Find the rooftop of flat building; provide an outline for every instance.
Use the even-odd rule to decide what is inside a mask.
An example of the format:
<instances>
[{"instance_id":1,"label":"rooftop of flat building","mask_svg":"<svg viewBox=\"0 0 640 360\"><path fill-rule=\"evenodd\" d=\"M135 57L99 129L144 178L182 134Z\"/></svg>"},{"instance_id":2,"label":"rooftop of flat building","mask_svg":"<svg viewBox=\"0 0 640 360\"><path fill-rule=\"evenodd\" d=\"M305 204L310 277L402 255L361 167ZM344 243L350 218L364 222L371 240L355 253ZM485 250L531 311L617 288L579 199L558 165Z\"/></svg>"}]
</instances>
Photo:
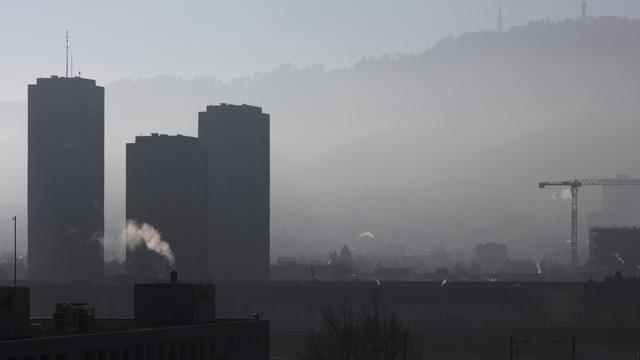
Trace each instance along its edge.
<instances>
[{"instance_id":1,"label":"rooftop of flat building","mask_svg":"<svg viewBox=\"0 0 640 360\"><path fill-rule=\"evenodd\" d=\"M85 78L78 76L69 77L54 75L49 76L51 77L41 77L36 79L36 84L42 84L59 83L63 82L67 83L71 82L82 83L88 83L94 85L96 84L96 80Z\"/></svg>"},{"instance_id":2,"label":"rooftop of flat building","mask_svg":"<svg viewBox=\"0 0 640 360\"><path fill-rule=\"evenodd\" d=\"M640 231L640 227L635 226L613 225L610 225L606 226L590 226L589 229L595 231Z\"/></svg>"},{"instance_id":3,"label":"rooftop of flat building","mask_svg":"<svg viewBox=\"0 0 640 360\"><path fill-rule=\"evenodd\" d=\"M141 135L135 137L135 144L146 143L169 143L192 144L197 144L199 141L197 137L187 136L180 134L174 135L170 135L158 133L152 133L149 135Z\"/></svg>"},{"instance_id":4,"label":"rooftop of flat building","mask_svg":"<svg viewBox=\"0 0 640 360\"><path fill-rule=\"evenodd\" d=\"M225 103L221 103L218 105L209 105L205 108L207 112L212 111L241 111L255 113L261 113L263 108L256 106L244 104L238 105Z\"/></svg>"}]
</instances>

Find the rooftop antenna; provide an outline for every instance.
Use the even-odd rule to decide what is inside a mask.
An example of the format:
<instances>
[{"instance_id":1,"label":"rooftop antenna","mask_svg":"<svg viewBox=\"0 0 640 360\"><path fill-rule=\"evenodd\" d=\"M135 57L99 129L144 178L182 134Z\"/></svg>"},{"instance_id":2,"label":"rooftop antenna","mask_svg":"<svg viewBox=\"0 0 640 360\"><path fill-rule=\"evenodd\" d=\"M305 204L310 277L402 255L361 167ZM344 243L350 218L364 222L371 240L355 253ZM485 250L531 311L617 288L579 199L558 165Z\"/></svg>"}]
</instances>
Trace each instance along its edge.
<instances>
[{"instance_id":1,"label":"rooftop antenna","mask_svg":"<svg viewBox=\"0 0 640 360\"><path fill-rule=\"evenodd\" d=\"M497 21L496 31L500 33L503 32L503 22L502 5L502 1L499 1L499 5Z\"/></svg>"},{"instance_id":2,"label":"rooftop antenna","mask_svg":"<svg viewBox=\"0 0 640 360\"><path fill-rule=\"evenodd\" d=\"M583 21L586 21L587 17L587 13L588 5L586 0L583 0L582 3L581 7L582 13L582 17Z\"/></svg>"},{"instance_id":3,"label":"rooftop antenna","mask_svg":"<svg viewBox=\"0 0 640 360\"><path fill-rule=\"evenodd\" d=\"M70 39L68 30L66 30L65 35L65 44L66 56L66 60L65 77L69 77L69 39Z\"/></svg>"},{"instance_id":4,"label":"rooftop antenna","mask_svg":"<svg viewBox=\"0 0 640 360\"><path fill-rule=\"evenodd\" d=\"M74 76L73 63L73 56L72 47L70 44L70 70L72 77Z\"/></svg>"}]
</instances>

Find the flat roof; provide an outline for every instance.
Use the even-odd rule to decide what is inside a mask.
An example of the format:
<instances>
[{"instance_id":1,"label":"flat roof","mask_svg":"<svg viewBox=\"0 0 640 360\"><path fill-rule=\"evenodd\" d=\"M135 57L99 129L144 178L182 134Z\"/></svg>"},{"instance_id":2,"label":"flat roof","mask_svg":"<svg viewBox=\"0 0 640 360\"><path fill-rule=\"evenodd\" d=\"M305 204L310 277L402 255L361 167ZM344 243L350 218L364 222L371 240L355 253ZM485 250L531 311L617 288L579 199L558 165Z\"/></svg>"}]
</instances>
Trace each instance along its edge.
<instances>
[{"instance_id":1,"label":"flat roof","mask_svg":"<svg viewBox=\"0 0 640 360\"><path fill-rule=\"evenodd\" d=\"M265 321L268 321L264 319L259 320L249 319L217 319L211 322L177 325L167 325L155 326L147 324L139 324L133 319L94 319L86 333L79 332L73 327L69 327L67 331L61 332L56 331L53 323L53 319L49 318L31 318L29 330L30 337L27 338L57 337L64 336L85 335L122 332L183 327L208 325L221 326L231 324Z\"/></svg>"}]
</instances>

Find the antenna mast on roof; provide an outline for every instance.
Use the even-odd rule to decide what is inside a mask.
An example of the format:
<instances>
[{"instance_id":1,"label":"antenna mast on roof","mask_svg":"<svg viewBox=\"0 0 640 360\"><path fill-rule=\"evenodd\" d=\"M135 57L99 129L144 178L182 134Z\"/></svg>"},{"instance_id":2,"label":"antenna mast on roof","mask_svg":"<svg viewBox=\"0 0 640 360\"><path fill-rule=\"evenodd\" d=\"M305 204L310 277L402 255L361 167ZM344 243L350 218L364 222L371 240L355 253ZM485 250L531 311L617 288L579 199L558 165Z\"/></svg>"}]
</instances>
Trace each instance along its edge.
<instances>
[{"instance_id":1,"label":"antenna mast on roof","mask_svg":"<svg viewBox=\"0 0 640 360\"><path fill-rule=\"evenodd\" d=\"M68 30L66 30L65 35L65 44L66 56L66 60L65 77L69 77L69 34Z\"/></svg>"},{"instance_id":2,"label":"antenna mast on roof","mask_svg":"<svg viewBox=\"0 0 640 360\"><path fill-rule=\"evenodd\" d=\"M502 5L502 1L499 1L499 9L498 13L497 22L496 31L500 33L503 32L503 22Z\"/></svg>"}]
</instances>

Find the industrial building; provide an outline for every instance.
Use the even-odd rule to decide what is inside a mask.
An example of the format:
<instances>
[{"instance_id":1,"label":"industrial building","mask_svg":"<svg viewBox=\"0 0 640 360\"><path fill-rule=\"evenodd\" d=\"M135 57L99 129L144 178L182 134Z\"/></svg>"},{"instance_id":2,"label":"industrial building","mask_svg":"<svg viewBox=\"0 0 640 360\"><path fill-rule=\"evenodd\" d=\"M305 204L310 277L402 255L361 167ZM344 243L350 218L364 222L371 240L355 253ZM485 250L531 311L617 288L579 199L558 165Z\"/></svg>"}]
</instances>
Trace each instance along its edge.
<instances>
[{"instance_id":1,"label":"industrial building","mask_svg":"<svg viewBox=\"0 0 640 360\"><path fill-rule=\"evenodd\" d=\"M128 222L126 260L127 271L139 280L151 280L161 278L172 269L177 269L186 280L203 281L210 278L208 271L207 200L207 154L197 138L179 135L171 136L154 133L149 136L138 136L134 142L126 145L126 217ZM137 228L149 224L170 247L175 263L160 254L149 249L143 241L137 243L130 237L139 236L137 231L131 231L130 226Z\"/></svg>"},{"instance_id":2,"label":"industrial building","mask_svg":"<svg viewBox=\"0 0 640 360\"><path fill-rule=\"evenodd\" d=\"M208 189L209 257L210 271L215 281L252 281L269 279L270 189L270 165L269 114L264 114L259 106L221 104L216 106L207 106L206 111L199 113L198 132L201 144L207 146L208 156Z\"/></svg>"},{"instance_id":3,"label":"industrial building","mask_svg":"<svg viewBox=\"0 0 640 360\"><path fill-rule=\"evenodd\" d=\"M69 280L86 279L97 281L103 274L104 192L104 89L93 80L77 77L61 77L53 76L49 78L38 78L35 84L28 85L28 235L29 277L33 279L56 280Z\"/></svg>"},{"instance_id":4,"label":"industrial building","mask_svg":"<svg viewBox=\"0 0 640 360\"><path fill-rule=\"evenodd\" d=\"M590 227L589 232L589 265L590 269L594 274L601 275L610 275L620 270L624 275L633 275L639 273L640 259L640 228L632 227Z\"/></svg>"},{"instance_id":5,"label":"industrial building","mask_svg":"<svg viewBox=\"0 0 640 360\"><path fill-rule=\"evenodd\" d=\"M22 297L22 306L18 309L27 309L26 314L23 310L8 327L19 330L6 337L0 332L0 359L66 359L71 360L120 359L140 360L145 359L190 359L269 360L270 346L269 320L261 320L258 316L238 319L218 319L215 315L214 285L210 284L177 283L177 277L172 276L172 283L137 284L134 291L135 317L126 319L95 319L95 306L84 303L58 303L52 310L52 317L28 319L28 297ZM0 287L0 297L4 294Z\"/></svg>"}]
</instances>

